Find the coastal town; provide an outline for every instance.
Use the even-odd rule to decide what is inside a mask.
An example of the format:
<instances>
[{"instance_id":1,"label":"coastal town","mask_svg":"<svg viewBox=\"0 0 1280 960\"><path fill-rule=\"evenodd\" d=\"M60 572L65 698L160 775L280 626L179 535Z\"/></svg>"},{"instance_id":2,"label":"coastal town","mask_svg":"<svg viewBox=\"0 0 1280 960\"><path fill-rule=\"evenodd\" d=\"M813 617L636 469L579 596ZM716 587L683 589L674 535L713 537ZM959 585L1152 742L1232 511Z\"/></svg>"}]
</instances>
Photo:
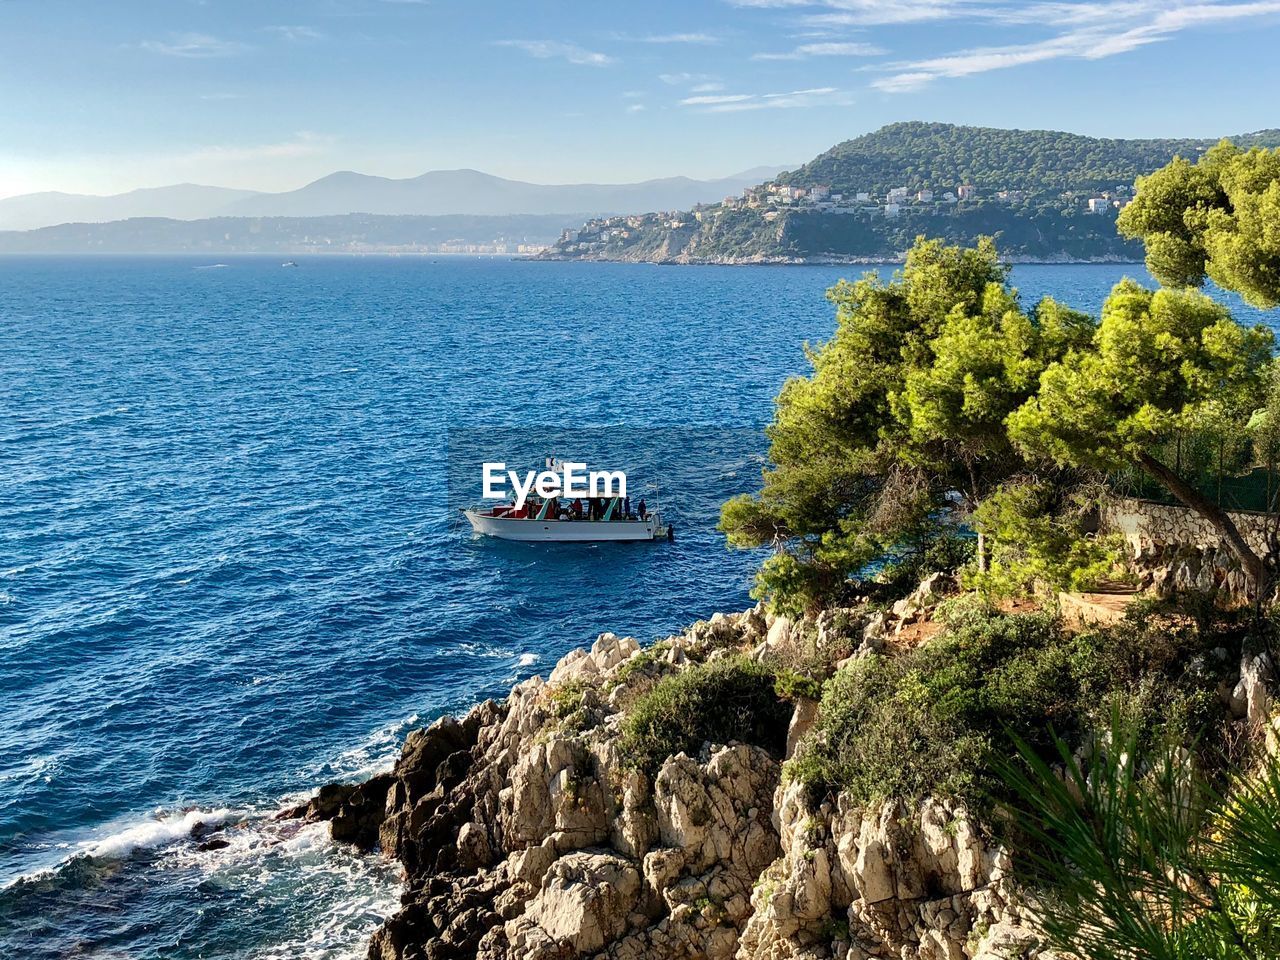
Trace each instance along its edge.
<instances>
[{"instance_id":1,"label":"coastal town","mask_svg":"<svg viewBox=\"0 0 1280 960\"><path fill-rule=\"evenodd\" d=\"M740 195L726 196L720 203L695 205L691 210L594 217L578 228L565 228L554 248L559 255L591 254L626 245L655 230L686 231L715 226L717 220L746 210L765 223L776 223L790 212L893 220L909 213L919 215L944 215L967 206L992 203L1012 209L1045 197L1034 197L1026 191L1014 189L984 191L966 182L945 189L899 186L877 194L869 191L836 192L829 184L796 185L775 180L744 189ZM1120 184L1096 193L1065 191L1057 195L1054 205L1063 211L1091 215L1113 215L1132 200L1132 186Z\"/></svg>"}]
</instances>

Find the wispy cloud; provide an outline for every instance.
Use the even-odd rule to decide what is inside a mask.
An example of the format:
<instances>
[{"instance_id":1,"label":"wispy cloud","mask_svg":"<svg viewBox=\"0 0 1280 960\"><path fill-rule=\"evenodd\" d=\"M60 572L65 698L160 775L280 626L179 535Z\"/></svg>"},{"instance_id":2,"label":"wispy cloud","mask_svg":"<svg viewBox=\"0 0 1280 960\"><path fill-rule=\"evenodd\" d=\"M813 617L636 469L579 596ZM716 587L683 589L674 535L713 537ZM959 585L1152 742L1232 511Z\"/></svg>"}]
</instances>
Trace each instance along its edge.
<instances>
[{"instance_id":1,"label":"wispy cloud","mask_svg":"<svg viewBox=\"0 0 1280 960\"><path fill-rule=\"evenodd\" d=\"M320 40L324 35L318 30L312 27L303 25L279 25L266 28L269 32L273 33L290 42L299 43Z\"/></svg>"},{"instance_id":2,"label":"wispy cloud","mask_svg":"<svg viewBox=\"0 0 1280 960\"><path fill-rule=\"evenodd\" d=\"M625 112L634 114L645 111L647 109L646 105L639 103L632 103L625 108Z\"/></svg>"},{"instance_id":3,"label":"wispy cloud","mask_svg":"<svg viewBox=\"0 0 1280 960\"><path fill-rule=\"evenodd\" d=\"M703 45L714 45L721 42L719 37L703 33L691 32L687 33L674 33L642 36L635 39L641 42L655 44L680 44Z\"/></svg>"},{"instance_id":4,"label":"wispy cloud","mask_svg":"<svg viewBox=\"0 0 1280 960\"><path fill-rule=\"evenodd\" d=\"M530 40L498 40L495 45L519 49L537 59L562 59L573 64L602 67L616 62L615 58L602 53L590 51L572 43L556 41Z\"/></svg>"},{"instance_id":5,"label":"wispy cloud","mask_svg":"<svg viewBox=\"0 0 1280 960\"><path fill-rule=\"evenodd\" d=\"M887 51L873 44L862 42L817 42L800 45L788 52L768 52L755 54L751 59L760 61L773 60L801 60L817 57L839 56L844 57L872 57L884 55Z\"/></svg>"},{"instance_id":6,"label":"wispy cloud","mask_svg":"<svg viewBox=\"0 0 1280 960\"><path fill-rule=\"evenodd\" d=\"M681 105L692 106L701 106L718 105L743 102L753 99L755 95L739 94L737 95L700 95L687 97L679 101Z\"/></svg>"},{"instance_id":7,"label":"wispy cloud","mask_svg":"<svg viewBox=\"0 0 1280 960\"><path fill-rule=\"evenodd\" d=\"M664 73L659 75L659 80L665 84L672 86L689 86L716 83L720 80L714 75L705 73L675 72L673 73Z\"/></svg>"},{"instance_id":8,"label":"wispy cloud","mask_svg":"<svg viewBox=\"0 0 1280 960\"><path fill-rule=\"evenodd\" d=\"M831 87L821 87L786 92L759 94L698 95L687 97L679 101L681 105L712 113L738 112L767 109L793 109L823 106L844 106L852 104L855 100L850 92Z\"/></svg>"},{"instance_id":9,"label":"wispy cloud","mask_svg":"<svg viewBox=\"0 0 1280 960\"><path fill-rule=\"evenodd\" d=\"M792 8L823 9L828 12L806 14L804 18L807 22L832 26L868 26L915 23L949 18L965 5L966 0L728 0L733 6L751 8Z\"/></svg>"},{"instance_id":10,"label":"wispy cloud","mask_svg":"<svg viewBox=\"0 0 1280 960\"><path fill-rule=\"evenodd\" d=\"M334 137L303 130L289 140L262 144L217 144L199 147L173 157L174 161L181 163L206 163L212 161L247 161L296 158L319 155L328 151L336 141Z\"/></svg>"},{"instance_id":11,"label":"wispy cloud","mask_svg":"<svg viewBox=\"0 0 1280 960\"><path fill-rule=\"evenodd\" d=\"M223 57L239 54L249 49L247 45L237 41L225 40L210 35L198 33L175 34L167 40L153 40L143 41L140 45L142 49L162 55L197 59Z\"/></svg>"},{"instance_id":12,"label":"wispy cloud","mask_svg":"<svg viewBox=\"0 0 1280 960\"><path fill-rule=\"evenodd\" d=\"M890 75L873 81L872 86L889 93L914 92L942 78L962 78L991 71L1065 58L1096 60L1118 55L1167 39L1179 32L1201 26L1280 15L1280 0L1263 0L1241 3L1201 3L1169 8L1154 2L1122 2L1111 5L1096 3L1072 4L1056 3L1044 4L1044 22L1059 26L1106 21L1101 25L1075 26L1047 39L1021 44L975 48L940 56L892 64Z\"/></svg>"}]
</instances>

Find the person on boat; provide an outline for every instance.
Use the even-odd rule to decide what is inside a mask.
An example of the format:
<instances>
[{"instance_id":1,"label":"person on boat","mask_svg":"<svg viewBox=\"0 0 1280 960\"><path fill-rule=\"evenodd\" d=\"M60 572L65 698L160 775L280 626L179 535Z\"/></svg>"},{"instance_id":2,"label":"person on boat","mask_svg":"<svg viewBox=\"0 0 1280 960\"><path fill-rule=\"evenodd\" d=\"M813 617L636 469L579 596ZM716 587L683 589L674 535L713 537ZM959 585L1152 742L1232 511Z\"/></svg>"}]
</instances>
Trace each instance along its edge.
<instances>
[{"instance_id":1,"label":"person on boat","mask_svg":"<svg viewBox=\"0 0 1280 960\"><path fill-rule=\"evenodd\" d=\"M583 510L582 500L579 498L575 498L572 505L572 515L575 520L579 520L582 518Z\"/></svg>"},{"instance_id":2,"label":"person on boat","mask_svg":"<svg viewBox=\"0 0 1280 960\"><path fill-rule=\"evenodd\" d=\"M638 502L637 507L637 512L640 519L642 521L646 520L647 510L647 506L645 501L642 497Z\"/></svg>"},{"instance_id":3,"label":"person on boat","mask_svg":"<svg viewBox=\"0 0 1280 960\"><path fill-rule=\"evenodd\" d=\"M629 520L631 518L632 512L631 502L629 496L626 496L623 501L623 514L624 518Z\"/></svg>"}]
</instances>

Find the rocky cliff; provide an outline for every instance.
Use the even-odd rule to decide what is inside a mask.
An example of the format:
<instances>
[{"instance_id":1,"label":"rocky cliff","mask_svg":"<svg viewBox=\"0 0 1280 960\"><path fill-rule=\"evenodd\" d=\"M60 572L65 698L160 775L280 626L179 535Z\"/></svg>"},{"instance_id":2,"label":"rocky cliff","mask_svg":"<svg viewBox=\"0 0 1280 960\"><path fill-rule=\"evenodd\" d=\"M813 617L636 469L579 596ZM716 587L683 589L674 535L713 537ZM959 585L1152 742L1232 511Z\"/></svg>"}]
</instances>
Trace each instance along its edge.
<instances>
[{"instance_id":1,"label":"rocky cliff","mask_svg":"<svg viewBox=\"0 0 1280 960\"><path fill-rule=\"evenodd\" d=\"M803 787L782 777L783 755L751 742L706 743L695 755L677 754L650 774L622 752L622 704L639 684L744 650L758 660L790 644L792 624L756 610L702 622L648 650L609 633L561 660L546 682L536 677L517 685L503 703L483 702L461 719L446 717L410 736L393 771L356 787L334 787L314 799L308 815L332 818L335 836L369 847L376 845L403 863L408 880L401 909L375 934L368 953L373 960L632 958L918 958L954 960L1034 955L1034 940L1009 872L1008 855L989 841L962 805L937 801L863 809L840 794L813 801ZM818 644L846 643L855 658L881 644L885 621L851 611L818 623ZM799 698L788 729L771 740L793 751L814 719L815 702ZM898 606L908 619L934 595L931 585Z\"/></svg>"}]
</instances>

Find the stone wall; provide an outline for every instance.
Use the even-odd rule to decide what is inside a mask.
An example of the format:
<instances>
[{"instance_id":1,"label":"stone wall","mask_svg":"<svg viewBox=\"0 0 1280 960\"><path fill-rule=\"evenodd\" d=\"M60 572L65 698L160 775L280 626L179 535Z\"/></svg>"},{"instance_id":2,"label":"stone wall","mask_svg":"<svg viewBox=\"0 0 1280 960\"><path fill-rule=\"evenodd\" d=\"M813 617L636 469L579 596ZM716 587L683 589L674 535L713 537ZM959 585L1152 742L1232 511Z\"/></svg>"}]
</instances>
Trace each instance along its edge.
<instances>
[{"instance_id":1,"label":"stone wall","mask_svg":"<svg viewBox=\"0 0 1280 960\"><path fill-rule=\"evenodd\" d=\"M1108 502L1102 509L1102 526L1105 531L1123 534L1136 555L1154 548L1195 548L1199 550L1225 548L1216 532L1207 520L1188 508L1133 498L1115 498ZM1270 552L1266 528L1267 515L1253 512L1231 512L1230 516L1242 535L1254 550L1264 556Z\"/></svg>"},{"instance_id":2,"label":"stone wall","mask_svg":"<svg viewBox=\"0 0 1280 960\"><path fill-rule=\"evenodd\" d=\"M1206 520L1188 508L1132 498L1115 498L1103 506L1100 519L1102 531L1122 534L1129 545L1129 559L1138 578L1138 587L1162 597L1191 592L1217 594L1225 602L1234 603L1253 599L1254 590L1236 558ZM1245 539L1256 552L1265 557L1271 553L1265 513L1231 512L1230 516Z\"/></svg>"}]
</instances>

